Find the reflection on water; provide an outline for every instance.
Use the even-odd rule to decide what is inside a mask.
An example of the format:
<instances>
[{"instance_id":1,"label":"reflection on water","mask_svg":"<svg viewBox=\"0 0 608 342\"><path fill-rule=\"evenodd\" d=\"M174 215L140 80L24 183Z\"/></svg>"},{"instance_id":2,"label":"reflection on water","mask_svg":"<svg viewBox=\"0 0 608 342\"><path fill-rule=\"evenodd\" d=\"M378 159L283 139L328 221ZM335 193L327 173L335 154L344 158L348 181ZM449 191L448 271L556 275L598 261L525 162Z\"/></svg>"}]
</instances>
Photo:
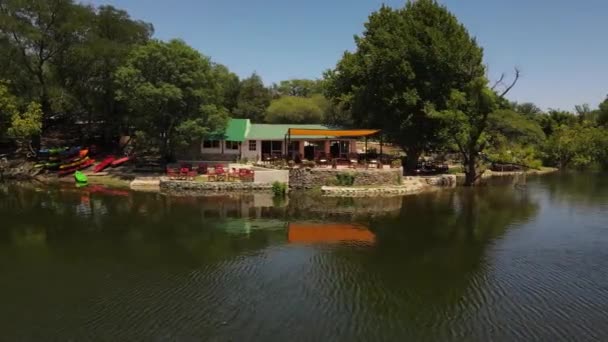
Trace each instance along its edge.
<instances>
[{"instance_id":1,"label":"reflection on water","mask_svg":"<svg viewBox=\"0 0 608 342\"><path fill-rule=\"evenodd\" d=\"M289 340L511 340L600 339L608 333L608 328L598 323L607 320L608 282L604 271L608 265L608 220L604 210L608 202L608 184L599 174L582 180L570 175L530 178L527 190L517 190L510 184L440 192L399 198L324 198L296 192L282 203L265 194L227 195L194 198L111 190L98 187L75 189L0 184L0 269L3 275L0 285L0 327L6 340Z\"/></svg>"}]
</instances>

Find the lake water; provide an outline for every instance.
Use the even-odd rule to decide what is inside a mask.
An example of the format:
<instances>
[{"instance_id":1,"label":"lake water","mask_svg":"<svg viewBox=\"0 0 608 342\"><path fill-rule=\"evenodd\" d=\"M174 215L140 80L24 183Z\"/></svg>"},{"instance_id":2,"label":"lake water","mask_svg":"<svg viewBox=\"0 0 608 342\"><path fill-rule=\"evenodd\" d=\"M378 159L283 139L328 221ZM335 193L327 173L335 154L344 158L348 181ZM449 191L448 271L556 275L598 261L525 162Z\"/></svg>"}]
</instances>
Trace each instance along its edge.
<instances>
[{"instance_id":1,"label":"lake water","mask_svg":"<svg viewBox=\"0 0 608 342\"><path fill-rule=\"evenodd\" d=\"M527 188L516 187L508 180L496 185L471 189L462 188L400 198L362 199L329 199L295 193L288 201L277 201L266 195L219 196L205 199L98 189L42 188L31 185L0 185L0 340L215 341L416 341L607 340L608 334L608 178L599 174L553 175L527 179Z\"/></svg>"}]
</instances>

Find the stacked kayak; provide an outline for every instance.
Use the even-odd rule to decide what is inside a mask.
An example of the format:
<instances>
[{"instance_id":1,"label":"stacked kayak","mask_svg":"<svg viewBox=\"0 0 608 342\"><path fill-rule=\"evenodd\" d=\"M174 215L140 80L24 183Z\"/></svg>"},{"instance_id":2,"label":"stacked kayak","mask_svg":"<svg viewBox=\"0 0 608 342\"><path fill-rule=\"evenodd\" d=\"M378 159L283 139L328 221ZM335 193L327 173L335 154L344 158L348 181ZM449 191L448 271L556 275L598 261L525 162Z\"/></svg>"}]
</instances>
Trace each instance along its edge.
<instances>
[{"instance_id":1,"label":"stacked kayak","mask_svg":"<svg viewBox=\"0 0 608 342\"><path fill-rule=\"evenodd\" d=\"M76 165L72 166L68 168L61 169L58 173L59 176L63 176L74 173L75 171L82 170L88 167L89 167L95 163L95 160L85 157L87 159L81 163L80 162Z\"/></svg>"}]
</instances>

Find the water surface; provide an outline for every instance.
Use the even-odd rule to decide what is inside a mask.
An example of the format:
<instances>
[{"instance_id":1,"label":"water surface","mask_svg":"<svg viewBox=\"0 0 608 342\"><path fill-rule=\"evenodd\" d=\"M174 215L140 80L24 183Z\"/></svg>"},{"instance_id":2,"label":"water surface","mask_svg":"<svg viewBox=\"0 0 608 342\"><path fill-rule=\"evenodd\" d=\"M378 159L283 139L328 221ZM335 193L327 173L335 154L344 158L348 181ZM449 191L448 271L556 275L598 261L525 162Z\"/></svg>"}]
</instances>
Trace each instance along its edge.
<instances>
[{"instance_id":1,"label":"water surface","mask_svg":"<svg viewBox=\"0 0 608 342\"><path fill-rule=\"evenodd\" d=\"M475 189L459 189L406 197L371 199L328 199L297 193L287 201L277 201L266 195L219 196L207 198L177 197L101 189L46 188L0 184L0 340L109 340L324 341L417 340L439 341L538 340L605 340L608 335L608 178L601 175L552 175L529 179L525 190L509 182Z\"/></svg>"}]
</instances>

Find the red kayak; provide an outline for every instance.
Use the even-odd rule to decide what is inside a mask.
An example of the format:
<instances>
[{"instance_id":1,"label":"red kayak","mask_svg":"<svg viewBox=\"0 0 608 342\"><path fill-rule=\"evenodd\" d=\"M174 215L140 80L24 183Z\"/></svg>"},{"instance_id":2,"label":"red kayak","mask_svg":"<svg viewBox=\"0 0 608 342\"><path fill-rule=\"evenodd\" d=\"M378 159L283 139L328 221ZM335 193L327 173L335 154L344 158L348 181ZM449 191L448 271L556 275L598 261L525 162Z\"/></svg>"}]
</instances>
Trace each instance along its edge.
<instances>
[{"instance_id":1,"label":"red kayak","mask_svg":"<svg viewBox=\"0 0 608 342\"><path fill-rule=\"evenodd\" d=\"M118 166L130 160L130 157L125 157L121 158L114 160L111 164L113 167Z\"/></svg>"},{"instance_id":2,"label":"red kayak","mask_svg":"<svg viewBox=\"0 0 608 342\"><path fill-rule=\"evenodd\" d=\"M115 157L113 156L109 156L100 163L94 167L94 170L93 170L95 173L103 171L106 168L114 161L115 161Z\"/></svg>"},{"instance_id":3,"label":"red kayak","mask_svg":"<svg viewBox=\"0 0 608 342\"><path fill-rule=\"evenodd\" d=\"M58 172L58 175L61 177L69 174L73 174L75 171L84 169L90 166L95 163L95 160L91 159L90 159L85 162L81 164L68 169L65 169Z\"/></svg>"}]
</instances>

